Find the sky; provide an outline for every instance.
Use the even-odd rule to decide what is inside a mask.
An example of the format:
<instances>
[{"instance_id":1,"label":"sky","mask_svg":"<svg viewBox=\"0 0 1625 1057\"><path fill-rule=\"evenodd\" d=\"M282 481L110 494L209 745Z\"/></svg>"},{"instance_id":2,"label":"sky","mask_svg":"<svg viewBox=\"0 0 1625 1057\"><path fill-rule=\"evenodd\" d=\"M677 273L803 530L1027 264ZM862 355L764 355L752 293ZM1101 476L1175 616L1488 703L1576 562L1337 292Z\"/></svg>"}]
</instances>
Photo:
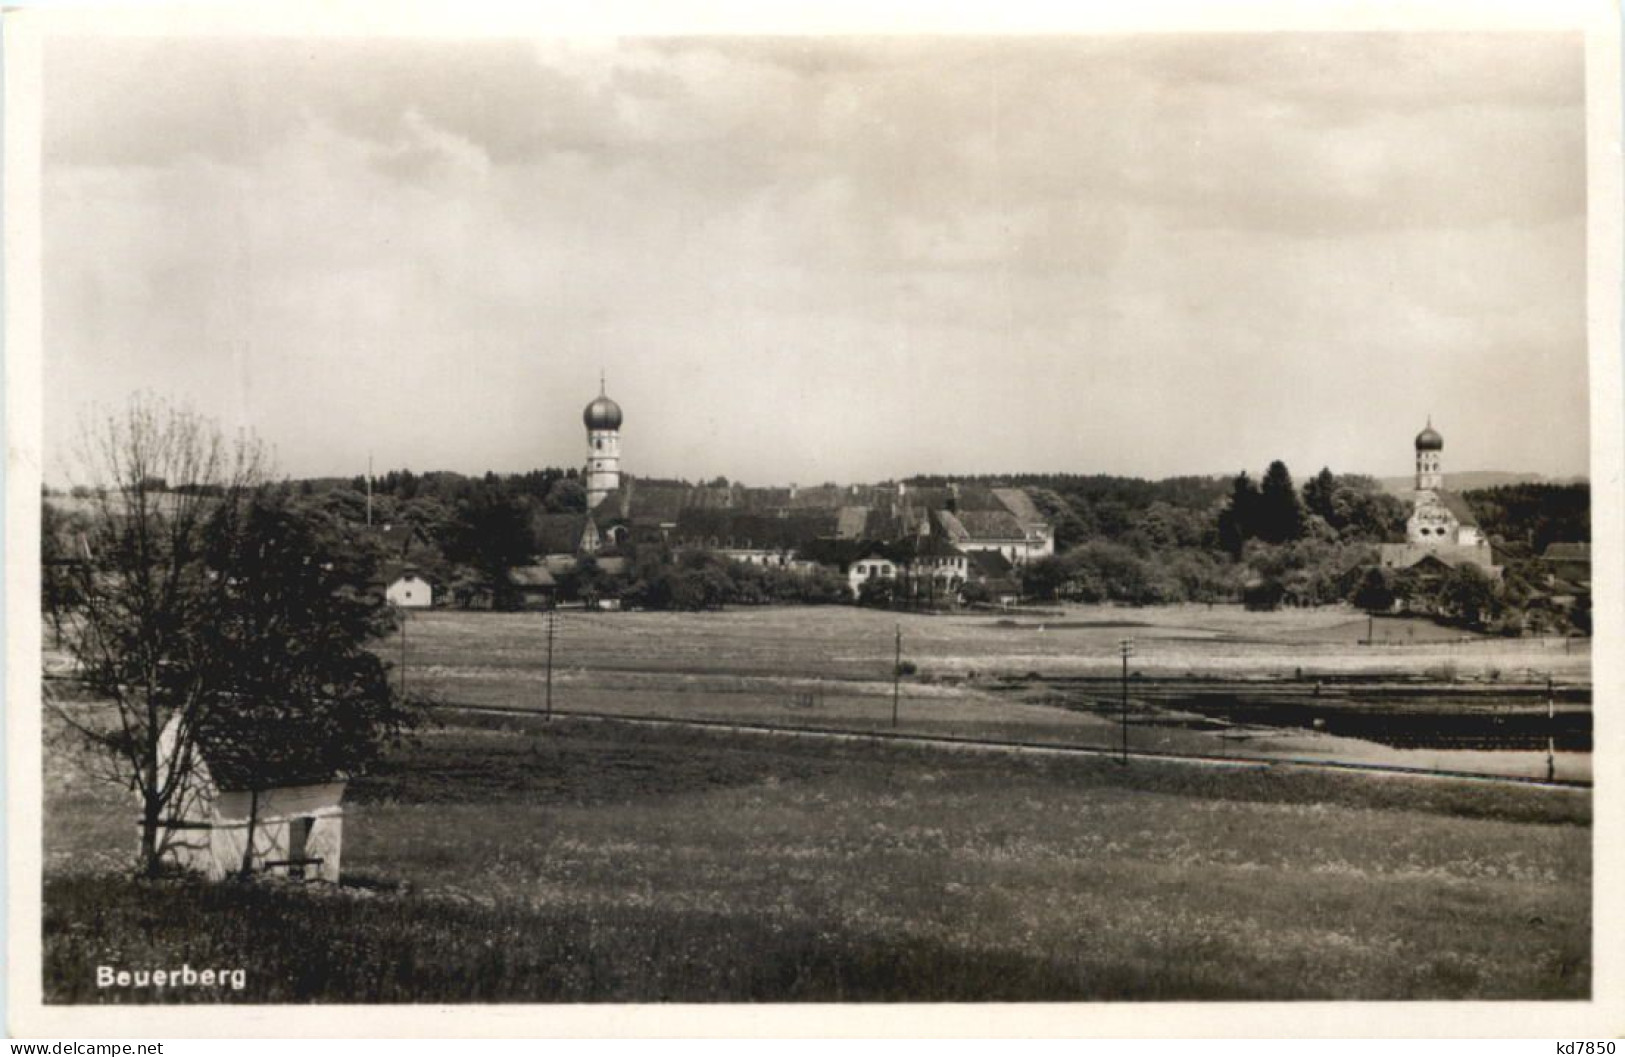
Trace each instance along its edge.
<instances>
[{"instance_id":1,"label":"sky","mask_svg":"<svg viewBox=\"0 0 1625 1057\"><path fill-rule=\"evenodd\" d=\"M504 472L585 462L582 409L605 379L624 411L623 468L637 475L771 484L875 481L921 473L1255 474L1280 457L1302 478L1318 469L1404 475L1427 416L1445 437L1445 470L1587 473L1584 73L1578 34L1278 34L1002 37L662 38L502 40L53 37L46 43L42 182L46 480L59 476L84 414L147 390L259 435L287 476L356 475L367 466Z\"/></svg>"}]
</instances>

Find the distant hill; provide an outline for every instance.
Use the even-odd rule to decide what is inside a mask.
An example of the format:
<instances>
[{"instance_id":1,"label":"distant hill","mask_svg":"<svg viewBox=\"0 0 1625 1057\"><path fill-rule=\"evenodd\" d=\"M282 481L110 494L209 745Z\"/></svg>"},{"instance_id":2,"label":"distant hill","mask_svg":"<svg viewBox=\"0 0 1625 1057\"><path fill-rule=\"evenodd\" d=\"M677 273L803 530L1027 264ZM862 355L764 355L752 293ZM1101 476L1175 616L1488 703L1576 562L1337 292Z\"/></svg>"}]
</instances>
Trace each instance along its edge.
<instances>
[{"instance_id":1,"label":"distant hill","mask_svg":"<svg viewBox=\"0 0 1625 1057\"><path fill-rule=\"evenodd\" d=\"M1468 471L1464 472L1448 472L1444 475L1446 488L1454 492L1459 492L1522 484L1544 484L1557 485L1587 483L1588 479L1584 476L1562 477L1548 477L1540 474L1497 471ZM1414 474L1401 477L1388 477L1379 479L1380 484L1389 492L1402 495L1414 489Z\"/></svg>"}]
</instances>

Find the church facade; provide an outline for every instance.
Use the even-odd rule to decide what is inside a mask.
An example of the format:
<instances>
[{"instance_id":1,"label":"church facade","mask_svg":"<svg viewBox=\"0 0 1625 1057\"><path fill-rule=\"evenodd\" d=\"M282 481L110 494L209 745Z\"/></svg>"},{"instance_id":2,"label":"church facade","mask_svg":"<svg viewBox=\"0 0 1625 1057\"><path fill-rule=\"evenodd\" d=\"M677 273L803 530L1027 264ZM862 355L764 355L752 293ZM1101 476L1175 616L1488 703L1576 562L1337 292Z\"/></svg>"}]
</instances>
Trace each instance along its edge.
<instances>
[{"instance_id":1,"label":"church facade","mask_svg":"<svg viewBox=\"0 0 1625 1057\"><path fill-rule=\"evenodd\" d=\"M1381 563L1384 568L1397 569L1454 567L1464 564L1474 564L1487 574L1498 578L1501 571L1493 562L1492 549L1470 508L1461 496L1445 488L1442 465L1443 437L1433 428L1430 420L1415 440L1415 486L1410 495L1412 510L1406 524L1406 543L1386 544L1381 547Z\"/></svg>"}]
</instances>

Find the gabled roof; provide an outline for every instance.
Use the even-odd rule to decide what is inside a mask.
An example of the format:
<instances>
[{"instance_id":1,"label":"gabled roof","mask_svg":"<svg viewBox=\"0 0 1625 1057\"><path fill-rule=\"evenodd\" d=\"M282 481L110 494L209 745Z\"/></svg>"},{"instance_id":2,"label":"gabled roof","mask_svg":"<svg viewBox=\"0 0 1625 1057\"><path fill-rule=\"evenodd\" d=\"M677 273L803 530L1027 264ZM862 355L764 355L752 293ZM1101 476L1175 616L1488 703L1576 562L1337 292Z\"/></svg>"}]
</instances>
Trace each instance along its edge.
<instances>
[{"instance_id":1,"label":"gabled roof","mask_svg":"<svg viewBox=\"0 0 1625 1057\"><path fill-rule=\"evenodd\" d=\"M1024 525L1036 525L1044 523L1046 519L1033 502L1024 488L997 488L992 491L1008 512Z\"/></svg>"},{"instance_id":2,"label":"gabled roof","mask_svg":"<svg viewBox=\"0 0 1625 1057\"><path fill-rule=\"evenodd\" d=\"M890 561L899 561L898 548L886 542L868 539L852 540L827 537L808 541L797 549L797 556L801 559L825 565L837 566L844 570L853 563L873 558L880 558Z\"/></svg>"},{"instance_id":3,"label":"gabled roof","mask_svg":"<svg viewBox=\"0 0 1625 1057\"><path fill-rule=\"evenodd\" d=\"M928 535L915 537L899 542L892 549L898 558L906 562L922 558L941 558L964 557L965 553L948 540L940 536Z\"/></svg>"},{"instance_id":4,"label":"gabled roof","mask_svg":"<svg viewBox=\"0 0 1625 1057\"><path fill-rule=\"evenodd\" d=\"M831 537L821 537L803 542L797 549L797 557L803 560L815 562L823 565L844 566L852 559L861 545L862 541Z\"/></svg>"},{"instance_id":5,"label":"gabled roof","mask_svg":"<svg viewBox=\"0 0 1625 1057\"><path fill-rule=\"evenodd\" d=\"M782 515L722 510L686 510L679 516L675 533L677 541L696 546L709 546L714 538L718 547L762 549L789 549L806 540L834 534L838 521L833 514L814 511L794 512L784 511Z\"/></svg>"},{"instance_id":6,"label":"gabled roof","mask_svg":"<svg viewBox=\"0 0 1625 1057\"><path fill-rule=\"evenodd\" d=\"M1005 510L992 511L972 510L962 510L955 515L969 540L1019 539L1025 541L1026 531L1014 515Z\"/></svg>"},{"instance_id":7,"label":"gabled roof","mask_svg":"<svg viewBox=\"0 0 1625 1057\"><path fill-rule=\"evenodd\" d=\"M1477 519L1468 503L1459 494L1442 489L1437 489L1435 493L1440 501L1456 519L1460 525L1468 527L1480 527Z\"/></svg>"},{"instance_id":8,"label":"gabled roof","mask_svg":"<svg viewBox=\"0 0 1625 1057\"><path fill-rule=\"evenodd\" d=\"M433 582L417 565L401 562L387 562L379 566L379 582L386 585L392 584L401 579L410 576L414 576L427 582Z\"/></svg>"},{"instance_id":9,"label":"gabled roof","mask_svg":"<svg viewBox=\"0 0 1625 1057\"><path fill-rule=\"evenodd\" d=\"M970 534L958 517L955 513L947 510L935 510L934 515L938 526L945 537L956 541L968 539Z\"/></svg>"},{"instance_id":10,"label":"gabled roof","mask_svg":"<svg viewBox=\"0 0 1625 1057\"><path fill-rule=\"evenodd\" d=\"M1547 546L1541 557L1548 561L1589 562L1590 558L1590 544L1582 542L1557 542Z\"/></svg>"},{"instance_id":11,"label":"gabled roof","mask_svg":"<svg viewBox=\"0 0 1625 1057\"><path fill-rule=\"evenodd\" d=\"M867 506L844 506L839 508L836 535L846 539L858 539L866 533L869 510Z\"/></svg>"},{"instance_id":12,"label":"gabled roof","mask_svg":"<svg viewBox=\"0 0 1625 1057\"><path fill-rule=\"evenodd\" d=\"M540 564L550 575L556 577L574 570L579 564L579 560L572 554L553 554L545 557Z\"/></svg>"},{"instance_id":13,"label":"gabled roof","mask_svg":"<svg viewBox=\"0 0 1625 1057\"><path fill-rule=\"evenodd\" d=\"M315 708L307 714L290 708L278 715L250 721L241 710L234 710L232 699L224 699L212 707L206 721L198 727L196 747L216 787L228 791L241 791L323 783L348 779L356 761L343 759L333 738L328 737L323 716Z\"/></svg>"},{"instance_id":14,"label":"gabled roof","mask_svg":"<svg viewBox=\"0 0 1625 1057\"><path fill-rule=\"evenodd\" d=\"M546 564L516 567L510 570L509 579L513 586L523 589L549 589L557 586L557 581Z\"/></svg>"},{"instance_id":15,"label":"gabled roof","mask_svg":"<svg viewBox=\"0 0 1625 1057\"><path fill-rule=\"evenodd\" d=\"M548 554L572 554L579 548L589 517L582 514L563 513L559 514L537 514L531 520L532 529L540 552Z\"/></svg>"},{"instance_id":16,"label":"gabled roof","mask_svg":"<svg viewBox=\"0 0 1625 1057\"><path fill-rule=\"evenodd\" d=\"M372 526L357 526L363 539L369 539L378 544L387 556L395 558L407 558L413 551L433 548L432 542L418 526L409 522L393 522L386 524L376 524Z\"/></svg>"},{"instance_id":17,"label":"gabled roof","mask_svg":"<svg viewBox=\"0 0 1625 1057\"><path fill-rule=\"evenodd\" d=\"M1380 554L1384 564L1399 568L1410 568L1429 561L1448 567L1464 564L1473 564L1487 570L1494 569L1491 548L1446 544L1380 544Z\"/></svg>"},{"instance_id":18,"label":"gabled roof","mask_svg":"<svg viewBox=\"0 0 1625 1057\"><path fill-rule=\"evenodd\" d=\"M973 573L990 581L1008 576L1014 567L1000 551L972 551L970 555L970 567Z\"/></svg>"}]
</instances>

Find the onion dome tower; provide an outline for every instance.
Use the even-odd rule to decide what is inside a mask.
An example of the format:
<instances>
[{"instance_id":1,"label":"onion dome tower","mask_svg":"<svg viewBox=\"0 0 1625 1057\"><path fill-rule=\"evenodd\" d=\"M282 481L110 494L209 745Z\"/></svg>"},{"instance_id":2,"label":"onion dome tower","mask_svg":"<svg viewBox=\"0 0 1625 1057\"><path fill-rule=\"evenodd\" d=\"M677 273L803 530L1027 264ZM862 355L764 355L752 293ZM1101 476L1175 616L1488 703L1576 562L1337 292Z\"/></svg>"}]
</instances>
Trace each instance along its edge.
<instances>
[{"instance_id":1,"label":"onion dome tower","mask_svg":"<svg viewBox=\"0 0 1625 1057\"><path fill-rule=\"evenodd\" d=\"M1443 488L1442 465L1443 436L1433 429L1429 415L1427 426L1415 439L1416 466L1416 491L1435 491Z\"/></svg>"},{"instance_id":2,"label":"onion dome tower","mask_svg":"<svg viewBox=\"0 0 1625 1057\"><path fill-rule=\"evenodd\" d=\"M605 394L603 378L601 373L600 395L585 407L583 418L588 437L588 458L586 470L587 503L589 511L595 508L604 498L618 490L620 482L620 439L619 432L622 421L622 408Z\"/></svg>"}]
</instances>

